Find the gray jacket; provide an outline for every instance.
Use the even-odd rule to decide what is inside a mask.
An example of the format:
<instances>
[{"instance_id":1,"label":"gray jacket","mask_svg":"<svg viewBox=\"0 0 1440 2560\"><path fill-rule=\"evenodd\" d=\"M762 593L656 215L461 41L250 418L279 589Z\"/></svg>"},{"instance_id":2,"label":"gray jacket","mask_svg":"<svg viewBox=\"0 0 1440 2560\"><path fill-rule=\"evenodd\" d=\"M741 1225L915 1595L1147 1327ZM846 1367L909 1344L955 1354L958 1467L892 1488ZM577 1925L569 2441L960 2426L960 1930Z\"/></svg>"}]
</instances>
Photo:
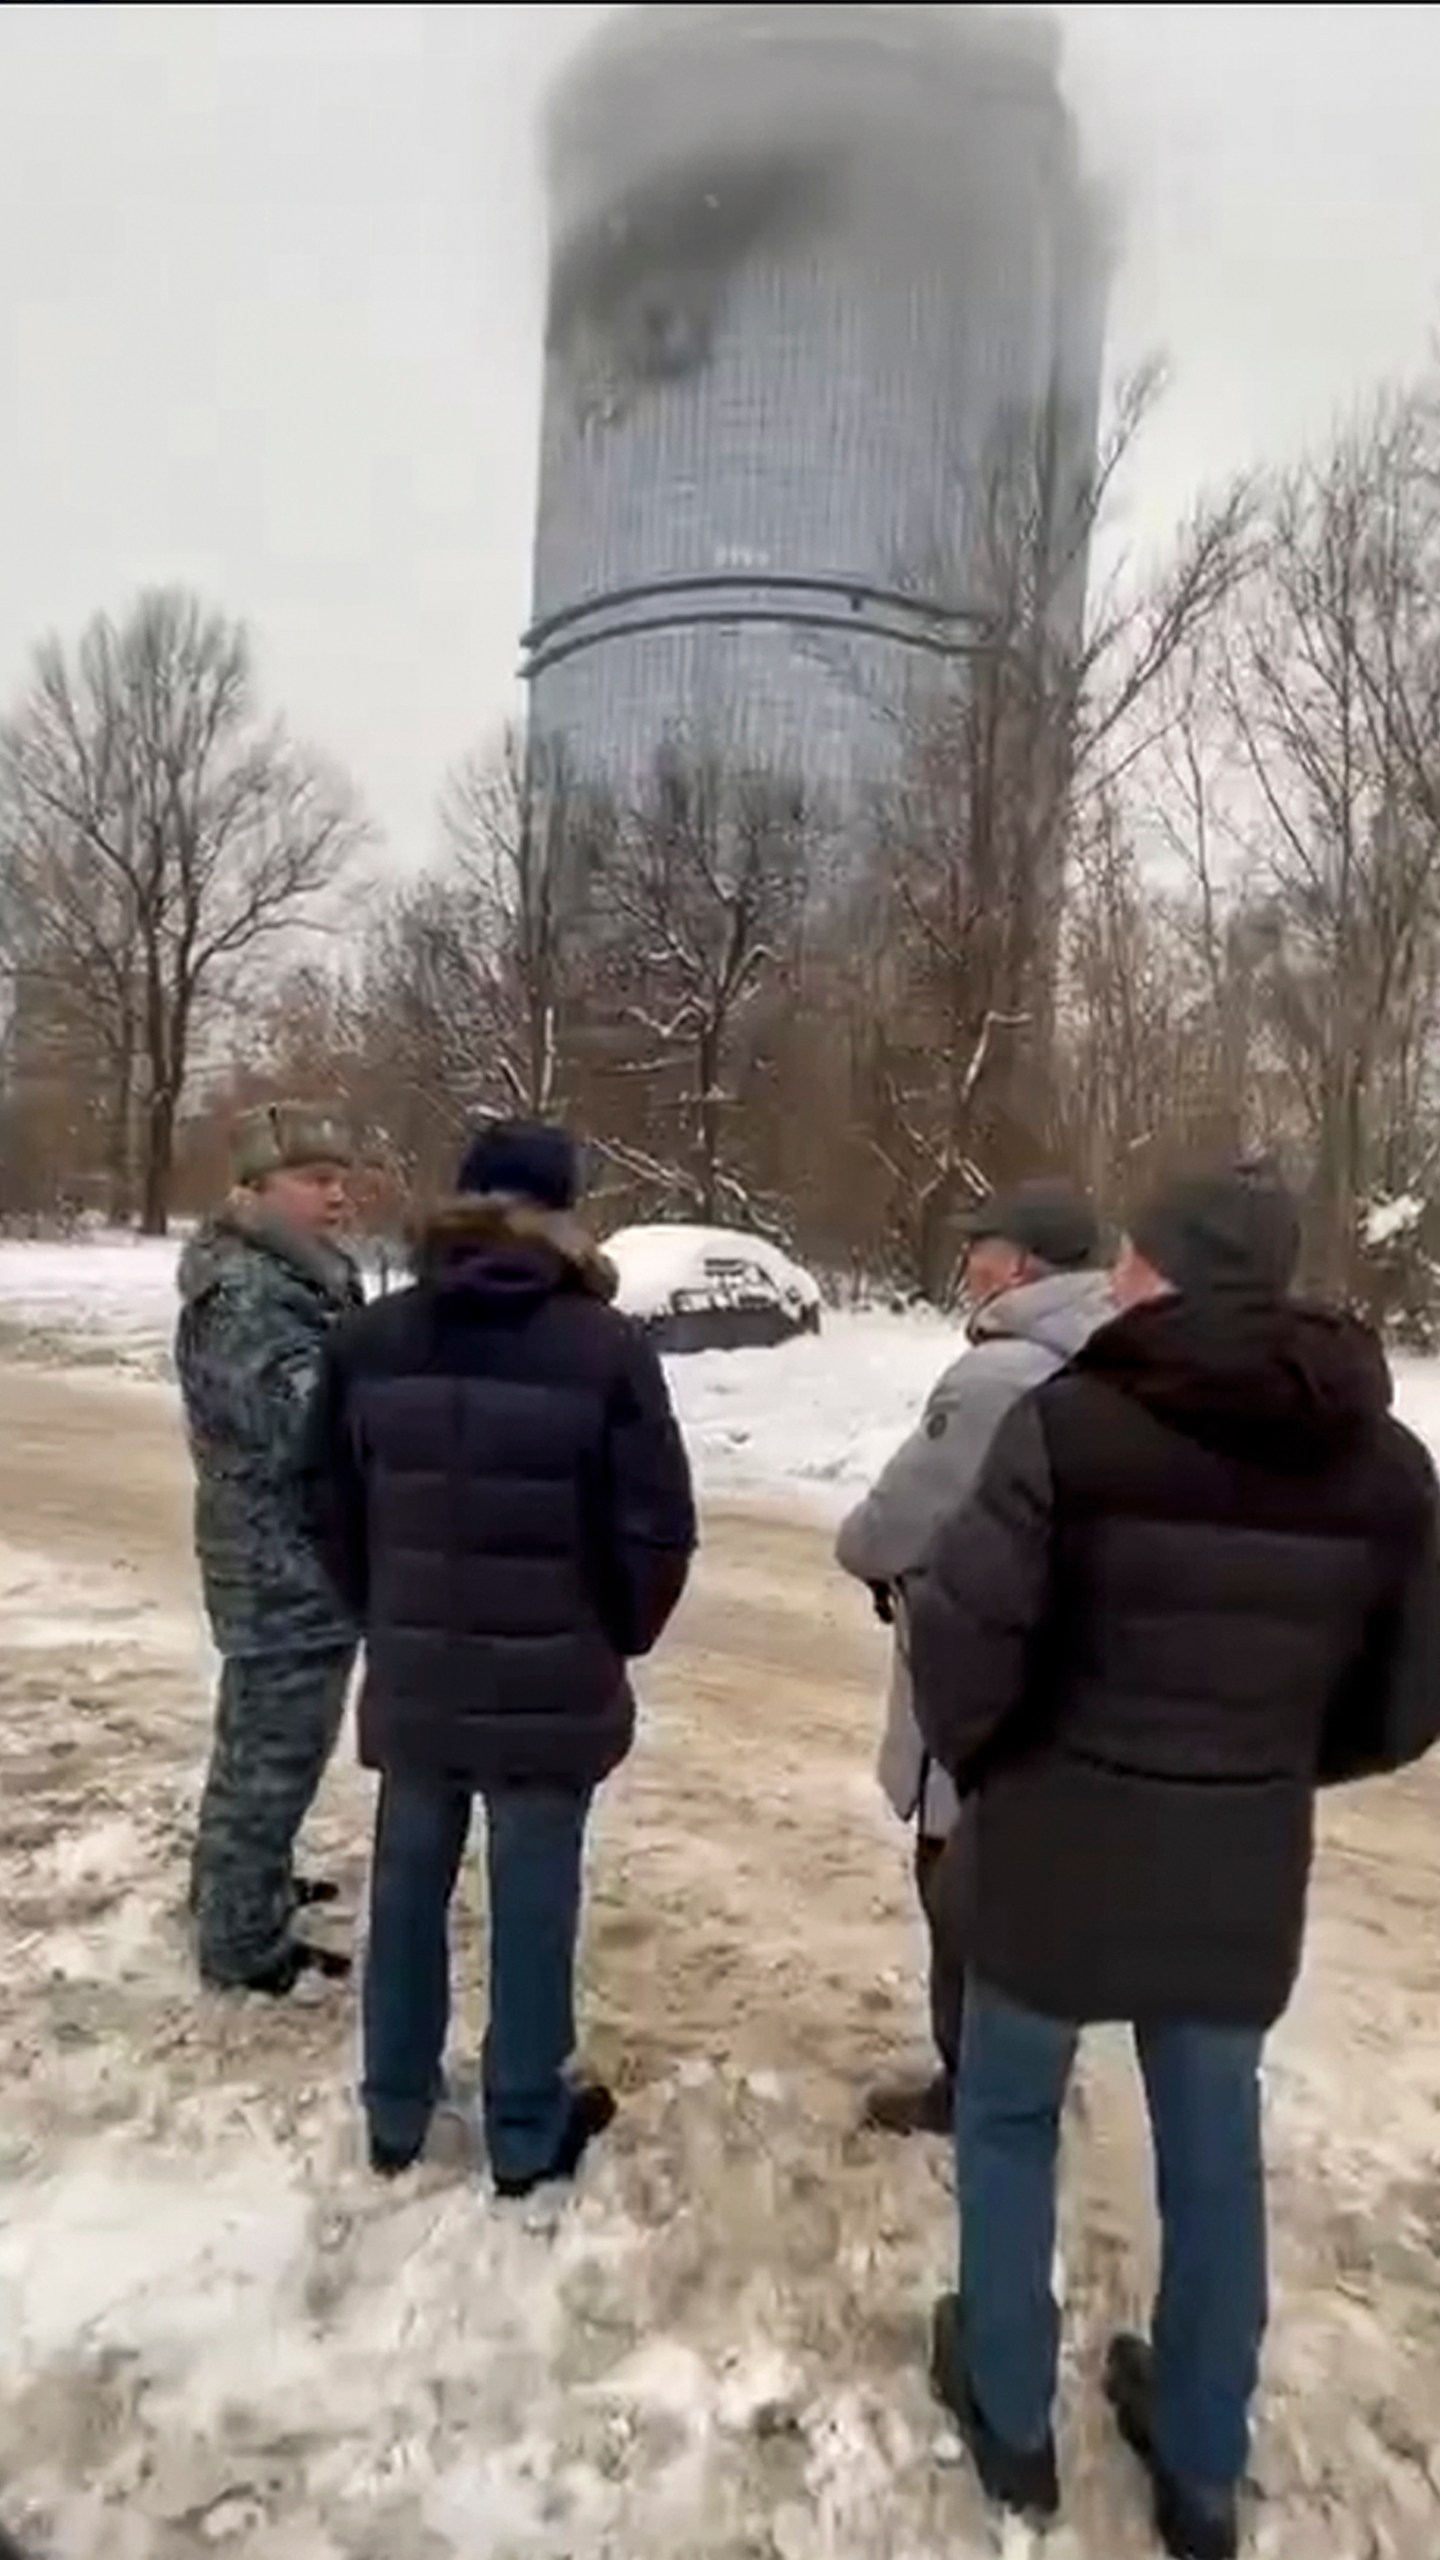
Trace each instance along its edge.
<instances>
[{"instance_id":1,"label":"gray jacket","mask_svg":"<svg viewBox=\"0 0 1440 2560\"><path fill-rule=\"evenodd\" d=\"M217 1651L227 1658L339 1650L356 1641L312 1545L303 1511L301 1466L303 1433L324 1347L333 1327L365 1302L358 1274L346 1254L290 1230L246 1200L202 1227L185 1248L178 1275L181 1302L176 1361L196 1479L195 1536L207 1610Z\"/></svg>"},{"instance_id":2,"label":"gray jacket","mask_svg":"<svg viewBox=\"0 0 1440 2560\"><path fill-rule=\"evenodd\" d=\"M1017 1401L1060 1369L1114 1312L1105 1275L1093 1272L1057 1272L992 1300L972 1320L969 1349L939 1378L917 1427L840 1529L836 1552L843 1570L865 1583L892 1587L920 1566L941 1524L969 1497L1002 1419ZM899 1600L886 1727L879 1762L880 1783L903 1821L917 1816L924 1834L943 1837L954 1821L957 1803L949 1779L929 1758L913 1712L903 1605Z\"/></svg>"}]
</instances>

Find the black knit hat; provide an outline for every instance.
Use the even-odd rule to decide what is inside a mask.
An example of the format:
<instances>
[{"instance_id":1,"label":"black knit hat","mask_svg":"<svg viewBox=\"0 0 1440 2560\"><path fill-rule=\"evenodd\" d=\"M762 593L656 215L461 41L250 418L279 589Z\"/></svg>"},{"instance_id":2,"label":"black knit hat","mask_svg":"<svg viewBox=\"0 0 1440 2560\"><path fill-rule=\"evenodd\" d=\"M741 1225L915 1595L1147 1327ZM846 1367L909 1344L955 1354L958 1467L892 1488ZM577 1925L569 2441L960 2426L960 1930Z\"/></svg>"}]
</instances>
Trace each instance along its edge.
<instances>
[{"instance_id":1,"label":"black knit hat","mask_svg":"<svg viewBox=\"0 0 1440 2560\"><path fill-rule=\"evenodd\" d=\"M1084 1269L1095 1262L1100 1244L1097 1219L1084 1197L1070 1185L1058 1180L1036 1179L995 1194L974 1206L959 1222L966 1242L1004 1241L1054 1270Z\"/></svg>"},{"instance_id":2,"label":"black knit hat","mask_svg":"<svg viewBox=\"0 0 1440 2560\"><path fill-rule=\"evenodd\" d=\"M504 1195L557 1213L575 1208L581 1189L581 1159L575 1141L561 1128L547 1123L495 1122L477 1131L466 1147L457 1175L457 1189L465 1195Z\"/></svg>"},{"instance_id":3,"label":"black knit hat","mask_svg":"<svg viewBox=\"0 0 1440 2560\"><path fill-rule=\"evenodd\" d=\"M1129 1233L1136 1250L1182 1295L1239 1296L1269 1300L1283 1300L1294 1282L1301 1244L1300 1216L1294 1199L1272 1164L1260 1163L1175 1181L1154 1195L1132 1220Z\"/></svg>"}]
</instances>

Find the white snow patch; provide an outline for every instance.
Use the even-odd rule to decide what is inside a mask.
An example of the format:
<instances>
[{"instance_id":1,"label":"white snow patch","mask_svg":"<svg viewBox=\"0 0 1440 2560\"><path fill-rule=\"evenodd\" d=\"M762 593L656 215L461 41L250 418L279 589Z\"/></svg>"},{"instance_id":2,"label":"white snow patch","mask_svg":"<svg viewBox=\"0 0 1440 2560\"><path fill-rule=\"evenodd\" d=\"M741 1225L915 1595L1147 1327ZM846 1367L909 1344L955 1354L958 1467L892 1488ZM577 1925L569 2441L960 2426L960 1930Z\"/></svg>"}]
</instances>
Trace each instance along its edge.
<instances>
[{"instance_id":1,"label":"white snow patch","mask_svg":"<svg viewBox=\"0 0 1440 2560\"><path fill-rule=\"evenodd\" d=\"M0 1317L13 1324L63 1332L119 1353L152 1352L168 1344L177 1314L176 1270L179 1242L106 1234L81 1242L37 1242L0 1239Z\"/></svg>"},{"instance_id":2,"label":"white snow patch","mask_svg":"<svg viewBox=\"0 0 1440 2560\"><path fill-rule=\"evenodd\" d=\"M198 2171L175 2159L140 2168L122 2152L100 2148L44 2181L0 2187L0 2375L10 2389L62 2352L119 2350L143 2360L150 2378L178 2383L234 2338L251 2358L274 2351L275 2292L302 2241L308 2211L293 2170L278 2153L233 2163L212 2155Z\"/></svg>"},{"instance_id":3,"label":"white snow patch","mask_svg":"<svg viewBox=\"0 0 1440 2560\"><path fill-rule=\"evenodd\" d=\"M175 1658L193 1657L197 1636L193 1622L158 1609L127 1571L71 1567L42 1552L0 1541L0 1621L7 1650L41 1653L74 1648L106 1655L116 1648L137 1648Z\"/></svg>"},{"instance_id":4,"label":"white snow patch","mask_svg":"<svg viewBox=\"0 0 1440 2560\"><path fill-rule=\"evenodd\" d=\"M1397 1198L1373 1202L1362 1219L1362 1240L1372 1249L1381 1249L1417 1228L1425 1214L1425 1202L1416 1195L1404 1195Z\"/></svg>"},{"instance_id":5,"label":"white snow patch","mask_svg":"<svg viewBox=\"0 0 1440 2560\"><path fill-rule=\"evenodd\" d=\"M51 1983L105 1985L137 1978L155 1966L158 1915L154 1899L132 1893L108 1909L87 1927L54 1926L43 1932L34 1932L15 1942L11 1951L17 1964L24 1960Z\"/></svg>"},{"instance_id":6,"label":"white snow patch","mask_svg":"<svg viewBox=\"0 0 1440 2560\"><path fill-rule=\"evenodd\" d=\"M593 2396L663 2413L705 2425L709 2420L713 2393L711 2372L696 2351L670 2338L648 2344L589 2389Z\"/></svg>"},{"instance_id":7,"label":"white snow patch","mask_svg":"<svg viewBox=\"0 0 1440 2560\"><path fill-rule=\"evenodd\" d=\"M36 1875L63 1893L130 1877L144 1860L144 1842L134 1821L119 1815L98 1822L76 1835L62 1836L36 1856Z\"/></svg>"},{"instance_id":8,"label":"white snow patch","mask_svg":"<svg viewBox=\"0 0 1440 2560\"><path fill-rule=\"evenodd\" d=\"M859 1314L831 1316L822 1335L801 1337L775 1349L704 1353L669 1364L671 1388L702 1487L709 1494L761 1494L797 1499L835 1515L868 1486L913 1425L940 1371L956 1357L964 1343L957 1324L938 1316L909 1318Z\"/></svg>"},{"instance_id":9,"label":"white snow patch","mask_svg":"<svg viewBox=\"0 0 1440 2560\"><path fill-rule=\"evenodd\" d=\"M85 2501L99 2489L113 2520L138 2498L146 2517L210 2544L262 2530L284 2484L291 2522L371 2532L394 2510L392 2548L406 2547L408 2511L461 2560L550 2560L615 2551L708 2550L711 2514L773 2431L791 2447L797 2497L779 2519L774 2548L796 2560L846 2560L894 2549L886 2525L902 2471L915 2476L922 2447L879 2389L824 2386L761 2333L716 2353L647 2325L646 2298L664 2264L668 2233L636 2224L607 2193L607 2182L524 2220L491 2212L467 2184L377 2196L342 2166L341 2097L327 2103L299 2157L244 2129L244 2114L218 2092L149 2154L118 2137L62 2155L42 2180L0 2183L0 2393L61 2387L75 2413L124 2398L129 2449L105 2445L99 2477L87 2485L36 2469L25 2487L49 2505L65 2551L78 2549ZM598 2325L584 2307L597 2280L606 2290Z\"/></svg>"}]
</instances>

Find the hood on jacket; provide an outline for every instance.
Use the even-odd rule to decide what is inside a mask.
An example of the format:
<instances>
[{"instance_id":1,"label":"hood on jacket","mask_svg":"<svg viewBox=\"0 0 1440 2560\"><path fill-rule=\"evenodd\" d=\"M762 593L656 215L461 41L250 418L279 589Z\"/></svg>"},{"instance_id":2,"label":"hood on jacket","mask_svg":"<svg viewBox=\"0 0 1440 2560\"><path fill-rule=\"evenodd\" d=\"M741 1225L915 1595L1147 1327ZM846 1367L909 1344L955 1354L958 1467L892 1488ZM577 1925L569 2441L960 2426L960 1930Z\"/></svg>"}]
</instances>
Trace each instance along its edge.
<instances>
[{"instance_id":1,"label":"hood on jacket","mask_svg":"<svg viewBox=\"0 0 1440 2560\"><path fill-rule=\"evenodd\" d=\"M505 1194L458 1195L437 1205L417 1224L412 1236L415 1277L444 1293L518 1305L568 1286L610 1303L619 1289L616 1269L573 1213L546 1209Z\"/></svg>"},{"instance_id":2,"label":"hood on jacket","mask_svg":"<svg viewBox=\"0 0 1440 2560\"><path fill-rule=\"evenodd\" d=\"M1003 1338L1035 1343L1063 1362L1073 1359L1097 1328L1114 1318L1108 1275L1097 1270L1055 1272L1002 1293L977 1310L968 1329L974 1345Z\"/></svg>"},{"instance_id":3,"label":"hood on jacket","mask_svg":"<svg viewBox=\"0 0 1440 2560\"><path fill-rule=\"evenodd\" d=\"M268 1255L344 1305L353 1303L357 1286L354 1264L343 1249L305 1235L275 1217L258 1197L237 1193L219 1212L198 1227L182 1250L177 1269L177 1285L183 1305L195 1305L251 1254Z\"/></svg>"},{"instance_id":4,"label":"hood on jacket","mask_svg":"<svg viewBox=\"0 0 1440 2560\"><path fill-rule=\"evenodd\" d=\"M1094 1335L1078 1359L1080 1368L1107 1381L1186 1436L1228 1457L1284 1471L1305 1470L1336 1455L1388 1413L1393 1392L1379 1337L1356 1318L1290 1302L1200 1301L1176 1296L1131 1310Z\"/></svg>"}]
</instances>

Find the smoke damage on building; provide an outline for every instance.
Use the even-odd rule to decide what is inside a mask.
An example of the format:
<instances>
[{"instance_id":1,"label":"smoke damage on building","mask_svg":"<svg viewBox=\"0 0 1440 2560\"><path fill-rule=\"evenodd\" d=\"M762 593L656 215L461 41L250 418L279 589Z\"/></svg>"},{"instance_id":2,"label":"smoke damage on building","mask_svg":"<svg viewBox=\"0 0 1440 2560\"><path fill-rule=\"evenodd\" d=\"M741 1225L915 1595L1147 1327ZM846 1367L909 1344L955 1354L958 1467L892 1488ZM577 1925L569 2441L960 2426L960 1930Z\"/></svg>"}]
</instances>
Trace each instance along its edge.
<instances>
[{"instance_id":1,"label":"smoke damage on building","mask_svg":"<svg viewBox=\"0 0 1440 2560\"><path fill-rule=\"evenodd\" d=\"M670 744L782 767L842 799L894 769L903 704L956 677L985 634L984 483L1007 439L1044 429L1061 485L1079 492L1093 471L1107 261L1097 205L1082 176L1051 23L976 7L650 6L622 11L573 62L552 95L547 132L552 248L533 622L525 640L533 736L561 750L571 772L624 789ZM1083 600L1084 550L1057 591L1057 609L1075 617Z\"/></svg>"}]
</instances>

